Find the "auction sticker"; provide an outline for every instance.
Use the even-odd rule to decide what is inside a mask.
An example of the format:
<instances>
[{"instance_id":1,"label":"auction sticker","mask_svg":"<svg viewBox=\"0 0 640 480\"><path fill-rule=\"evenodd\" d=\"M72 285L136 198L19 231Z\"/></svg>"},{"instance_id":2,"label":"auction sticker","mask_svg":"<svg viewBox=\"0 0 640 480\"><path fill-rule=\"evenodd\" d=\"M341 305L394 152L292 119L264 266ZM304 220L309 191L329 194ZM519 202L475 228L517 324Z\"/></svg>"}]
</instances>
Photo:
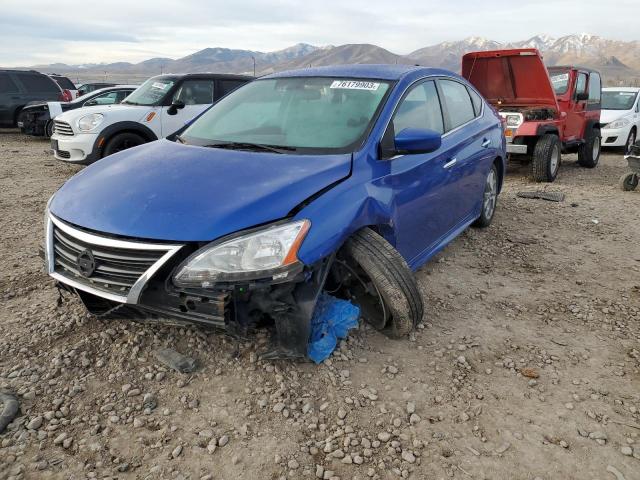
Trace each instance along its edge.
<instances>
[{"instance_id":1,"label":"auction sticker","mask_svg":"<svg viewBox=\"0 0 640 480\"><path fill-rule=\"evenodd\" d=\"M334 80L330 87L332 89L342 89L363 90L376 91L381 83L364 81L344 80Z\"/></svg>"},{"instance_id":2,"label":"auction sticker","mask_svg":"<svg viewBox=\"0 0 640 480\"><path fill-rule=\"evenodd\" d=\"M170 84L158 82L154 82L152 85L152 88L160 89L162 90L166 89L169 85Z\"/></svg>"}]
</instances>

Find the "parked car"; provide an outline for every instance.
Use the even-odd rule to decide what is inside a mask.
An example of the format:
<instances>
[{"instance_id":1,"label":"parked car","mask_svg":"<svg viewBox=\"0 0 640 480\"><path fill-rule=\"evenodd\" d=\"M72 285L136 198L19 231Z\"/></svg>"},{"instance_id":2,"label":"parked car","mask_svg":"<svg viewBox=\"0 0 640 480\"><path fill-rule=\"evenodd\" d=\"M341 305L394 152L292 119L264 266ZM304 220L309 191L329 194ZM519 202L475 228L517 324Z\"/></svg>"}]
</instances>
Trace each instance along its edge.
<instances>
[{"instance_id":1,"label":"parked car","mask_svg":"<svg viewBox=\"0 0 640 480\"><path fill-rule=\"evenodd\" d=\"M62 92L58 84L49 77L36 71L12 70L0 70L0 127L16 127L20 112L24 106L31 102L38 101L62 101Z\"/></svg>"},{"instance_id":2,"label":"parked car","mask_svg":"<svg viewBox=\"0 0 640 480\"><path fill-rule=\"evenodd\" d=\"M71 102L47 102L32 104L28 105L22 109L18 121L18 125L25 134L36 136L42 136L51 137L53 133L53 120L59 115L64 112L77 109L82 107L118 104L138 87L134 85L119 85L121 86L110 87L97 90L82 96Z\"/></svg>"},{"instance_id":3,"label":"parked car","mask_svg":"<svg viewBox=\"0 0 640 480\"><path fill-rule=\"evenodd\" d=\"M357 303L365 320L394 337L406 336L423 317L423 304L413 273L471 224L484 228L492 222L505 170L506 146L500 117L465 79L445 70L400 65L354 65L305 69L266 76L247 84L218 102L183 131L174 142L162 140L121 152L98 162L72 178L50 199L46 214L46 258L48 271L61 287L76 292L91 312L168 316L242 332L261 321L274 321L280 346L271 355L305 356L311 317L318 295L324 290Z\"/></svg>"},{"instance_id":4,"label":"parked car","mask_svg":"<svg viewBox=\"0 0 640 480\"><path fill-rule=\"evenodd\" d=\"M51 138L53 150L57 159L80 164L87 164L116 152L170 135L174 133L224 95L254 78L246 76L202 73L204 74L165 75L150 78L118 105L88 107L63 113L54 120L54 133Z\"/></svg>"},{"instance_id":5,"label":"parked car","mask_svg":"<svg viewBox=\"0 0 640 480\"><path fill-rule=\"evenodd\" d=\"M80 96L84 95L93 91L104 88L109 87L117 85L113 83L101 82L95 82L93 83L85 83L78 86L78 91Z\"/></svg>"},{"instance_id":6,"label":"parked car","mask_svg":"<svg viewBox=\"0 0 640 480\"><path fill-rule=\"evenodd\" d=\"M64 76L56 74L48 74L60 87L62 91L63 95L63 101L68 102L73 100L78 97L78 90L71 80Z\"/></svg>"},{"instance_id":7,"label":"parked car","mask_svg":"<svg viewBox=\"0 0 640 480\"><path fill-rule=\"evenodd\" d=\"M500 113L505 120L507 144L507 150L514 159L530 161L532 179L539 182L553 182L557 176L561 160L561 153L578 153L578 164L591 169L598 164L601 142L600 122L601 78L597 71L582 67L562 66L546 68L540 53L537 49L513 49L469 53L463 56L463 76L471 82Z\"/></svg>"},{"instance_id":8,"label":"parked car","mask_svg":"<svg viewBox=\"0 0 640 480\"><path fill-rule=\"evenodd\" d=\"M639 96L640 88L622 87L611 87L603 89L602 96L602 106L601 121L603 125L602 129L603 147L621 147L625 154L629 152L632 145L636 142L638 131L640 128L640 103Z\"/></svg>"}]
</instances>

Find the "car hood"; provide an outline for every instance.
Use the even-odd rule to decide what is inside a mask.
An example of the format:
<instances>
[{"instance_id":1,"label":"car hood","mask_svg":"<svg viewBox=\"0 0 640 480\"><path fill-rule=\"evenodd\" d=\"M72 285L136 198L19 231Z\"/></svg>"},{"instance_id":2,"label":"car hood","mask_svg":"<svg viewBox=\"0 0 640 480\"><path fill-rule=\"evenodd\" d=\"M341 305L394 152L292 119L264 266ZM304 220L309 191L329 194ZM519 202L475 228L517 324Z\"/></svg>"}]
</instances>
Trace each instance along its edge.
<instances>
[{"instance_id":1,"label":"car hood","mask_svg":"<svg viewBox=\"0 0 640 480\"><path fill-rule=\"evenodd\" d=\"M630 111L620 110L602 110L601 112L600 121L603 125L607 124L624 117L630 113Z\"/></svg>"},{"instance_id":2,"label":"car hood","mask_svg":"<svg viewBox=\"0 0 640 480\"><path fill-rule=\"evenodd\" d=\"M156 108L151 106L123 105L119 104L114 104L110 105L103 105L82 107L66 111L59 119L70 123L88 114L95 113L99 113L105 115L123 113L129 113L130 118L137 120L138 118L142 118L147 112Z\"/></svg>"},{"instance_id":3,"label":"car hood","mask_svg":"<svg viewBox=\"0 0 640 480\"><path fill-rule=\"evenodd\" d=\"M70 179L55 195L50 204L50 212L57 217L74 225L99 232L135 238L172 241L209 241L230 233L274 221L285 217L304 200L349 175L351 170L351 155L301 155L238 151L182 145L165 140L160 140L124 151L105 158L88 167Z\"/></svg>"},{"instance_id":4,"label":"car hood","mask_svg":"<svg viewBox=\"0 0 640 480\"><path fill-rule=\"evenodd\" d=\"M558 109L557 101L548 72L543 62L542 57L536 49L514 49L510 50L487 51L469 53L463 56L462 65L462 75L474 85L490 103L494 105L545 106Z\"/></svg>"}]
</instances>

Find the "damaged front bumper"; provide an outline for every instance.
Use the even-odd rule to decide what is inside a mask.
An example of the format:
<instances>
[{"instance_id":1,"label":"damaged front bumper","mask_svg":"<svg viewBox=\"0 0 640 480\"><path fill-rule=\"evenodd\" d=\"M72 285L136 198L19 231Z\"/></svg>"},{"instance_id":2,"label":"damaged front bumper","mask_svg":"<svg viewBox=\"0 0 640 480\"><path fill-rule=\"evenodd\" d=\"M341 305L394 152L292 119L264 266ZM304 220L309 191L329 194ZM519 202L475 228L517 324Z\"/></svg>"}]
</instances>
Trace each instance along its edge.
<instances>
[{"instance_id":1,"label":"damaged front bumper","mask_svg":"<svg viewBox=\"0 0 640 480\"><path fill-rule=\"evenodd\" d=\"M303 358L307 356L307 346L311 329L311 317L333 258L325 259L310 267L300 263L293 268L286 280L269 278L242 283L221 283L208 288L179 288L171 280L177 266L199 248L197 244L154 243L103 236L77 228L47 213L46 223L45 262L48 274L55 279L61 288L76 293L90 312L96 315L113 315L136 318L172 319L182 322L202 324L225 329L232 335L242 338L254 326L272 322L275 326L274 341L270 350L262 356L269 358Z\"/></svg>"}]
</instances>

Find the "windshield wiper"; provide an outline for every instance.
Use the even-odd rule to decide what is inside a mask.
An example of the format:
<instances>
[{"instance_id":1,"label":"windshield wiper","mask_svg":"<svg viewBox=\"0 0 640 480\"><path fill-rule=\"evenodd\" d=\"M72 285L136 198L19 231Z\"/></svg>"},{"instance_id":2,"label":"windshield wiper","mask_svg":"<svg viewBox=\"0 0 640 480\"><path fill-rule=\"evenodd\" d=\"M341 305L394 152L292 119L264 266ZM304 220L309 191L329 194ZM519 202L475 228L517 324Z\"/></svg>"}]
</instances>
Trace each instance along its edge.
<instances>
[{"instance_id":1,"label":"windshield wiper","mask_svg":"<svg viewBox=\"0 0 640 480\"><path fill-rule=\"evenodd\" d=\"M280 145L271 145L254 143L244 142L222 142L224 143L219 143L204 145L205 147L238 150L244 150L267 151L277 153L283 153L289 151L297 151L296 147Z\"/></svg>"},{"instance_id":2,"label":"windshield wiper","mask_svg":"<svg viewBox=\"0 0 640 480\"><path fill-rule=\"evenodd\" d=\"M143 104L141 104L136 102L126 101L128 100L124 100L120 103L123 104L125 104L139 106Z\"/></svg>"}]
</instances>

